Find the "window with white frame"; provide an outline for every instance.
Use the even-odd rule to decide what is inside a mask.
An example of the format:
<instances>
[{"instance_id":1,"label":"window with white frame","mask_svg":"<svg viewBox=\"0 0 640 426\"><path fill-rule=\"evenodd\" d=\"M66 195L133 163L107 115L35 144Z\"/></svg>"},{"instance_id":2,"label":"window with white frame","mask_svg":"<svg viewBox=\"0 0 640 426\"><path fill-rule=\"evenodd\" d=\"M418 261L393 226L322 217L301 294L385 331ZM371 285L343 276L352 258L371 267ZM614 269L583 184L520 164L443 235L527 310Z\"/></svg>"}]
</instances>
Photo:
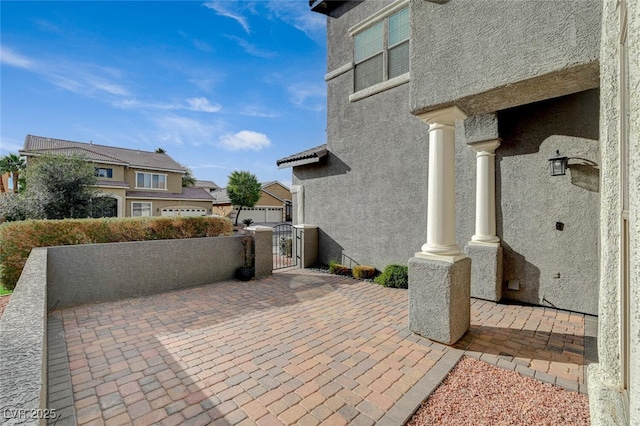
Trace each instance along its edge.
<instances>
[{"instance_id":1,"label":"window with white frame","mask_svg":"<svg viewBox=\"0 0 640 426\"><path fill-rule=\"evenodd\" d=\"M409 7L400 10L370 26L354 35L354 59L355 67L354 88L356 92L409 72Z\"/></svg>"},{"instance_id":2,"label":"window with white frame","mask_svg":"<svg viewBox=\"0 0 640 426\"><path fill-rule=\"evenodd\" d=\"M148 202L132 202L131 207L132 205L132 217L145 217L152 216L152 203Z\"/></svg>"},{"instance_id":3,"label":"window with white frame","mask_svg":"<svg viewBox=\"0 0 640 426\"><path fill-rule=\"evenodd\" d=\"M150 173L136 172L136 188L151 189L166 189L166 174L158 174Z\"/></svg>"}]
</instances>

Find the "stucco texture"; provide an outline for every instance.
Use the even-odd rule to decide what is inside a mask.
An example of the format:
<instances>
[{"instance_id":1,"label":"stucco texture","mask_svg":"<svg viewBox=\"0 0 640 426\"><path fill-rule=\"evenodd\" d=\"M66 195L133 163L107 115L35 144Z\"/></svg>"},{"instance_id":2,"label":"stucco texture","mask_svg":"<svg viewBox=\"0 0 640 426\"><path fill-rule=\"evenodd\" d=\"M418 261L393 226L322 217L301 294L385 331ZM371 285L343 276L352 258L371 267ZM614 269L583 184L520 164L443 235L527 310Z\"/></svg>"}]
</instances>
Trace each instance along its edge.
<instances>
[{"instance_id":1,"label":"stucco texture","mask_svg":"<svg viewBox=\"0 0 640 426\"><path fill-rule=\"evenodd\" d=\"M600 166L598 132L598 90L585 92L498 112L499 130L502 142L496 153L496 176L497 232L504 250L504 263L503 280L518 280L520 289L516 291L503 289L503 296L510 299L592 314L597 314L599 270L599 174ZM556 157L556 151L569 158L569 168L565 176L551 176L548 158ZM556 223L561 223L562 230L556 229Z\"/></svg>"},{"instance_id":2,"label":"stucco texture","mask_svg":"<svg viewBox=\"0 0 640 426\"><path fill-rule=\"evenodd\" d=\"M576 0L526 2L505 0L497 1L467 1L433 2L421 0L411 0L411 109L417 113L440 108L454 103L469 115L495 111L549 98L598 87L598 55L601 2L597 0Z\"/></svg>"}]
</instances>

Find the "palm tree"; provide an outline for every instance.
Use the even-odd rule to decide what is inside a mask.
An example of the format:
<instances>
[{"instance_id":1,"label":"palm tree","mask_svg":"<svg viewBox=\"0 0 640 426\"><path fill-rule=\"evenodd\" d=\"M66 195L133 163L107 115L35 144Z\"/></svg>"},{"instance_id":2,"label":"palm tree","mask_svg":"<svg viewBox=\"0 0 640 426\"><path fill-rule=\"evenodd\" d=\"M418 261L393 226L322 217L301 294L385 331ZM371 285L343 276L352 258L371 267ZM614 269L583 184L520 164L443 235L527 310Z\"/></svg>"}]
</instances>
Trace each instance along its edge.
<instances>
[{"instance_id":1,"label":"palm tree","mask_svg":"<svg viewBox=\"0 0 640 426\"><path fill-rule=\"evenodd\" d=\"M13 182L13 192L16 193L18 192L18 180L20 173L26 168L26 161L17 154L10 153L6 155L0 159L0 170L11 173L12 178Z\"/></svg>"},{"instance_id":2,"label":"palm tree","mask_svg":"<svg viewBox=\"0 0 640 426\"><path fill-rule=\"evenodd\" d=\"M4 165L2 161L0 161L0 194L7 192L7 191L4 185L3 177L6 172L7 174L7 170L5 170Z\"/></svg>"}]
</instances>

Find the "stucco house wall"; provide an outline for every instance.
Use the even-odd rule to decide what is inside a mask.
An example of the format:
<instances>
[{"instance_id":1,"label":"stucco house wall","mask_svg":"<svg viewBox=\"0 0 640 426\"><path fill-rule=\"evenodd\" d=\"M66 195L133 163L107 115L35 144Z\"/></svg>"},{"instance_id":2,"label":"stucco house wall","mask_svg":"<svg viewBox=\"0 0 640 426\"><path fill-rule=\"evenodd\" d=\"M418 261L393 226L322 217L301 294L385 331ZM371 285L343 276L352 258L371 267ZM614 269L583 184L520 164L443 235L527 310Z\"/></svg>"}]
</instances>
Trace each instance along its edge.
<instances>
[{"instance_id":1,"label":"stucco house wall","mask_svg":"<svg viewBox=\"0 0 640 426\"><path fill-rule=\"evenodd\" d=\"M327 21L328 52L327 95L327 156L322 162L293 167L293 184L303 186L304 223L319 225L319 261L326 263L333 260L375 265L379 270L391 263L405 264L426 241L428 162L428 126L411 113L434 109L461 99L469 115L484 112L496 112L502 145L496 151L497 232L504 251L504 295L509 299L597 314L599 190L598 91L591 88L598 86L598 30L601 8L599 1L542 3L538 8L526 4L521 15L518 11L522 4L481 2L437 4L425 1L411 1L410 81L353 102L348 97L354 92L353 39L348 30L394 2L388 1L365 1L357 4L343 3ZM463 248L474 234L476 165L475 152L468 147L463 122L458 122L456 136L456 243ZM566 177L550 177L548 160L558 151L574 159ZM504 10L514 21L498 27L497 9ZM457 40L445 48L442 39L478 37L464 46ZM507 280L518 281L519 290L507 291ZM506 85L520 87L513 93L497 90ZM539 77L532 87L518 83ZM547 77L559 84L542 84ZM556 222L563 223L563 231L556 230Z\"/></svg>"},{"instance_id":2,"label":"stucco house wall","mask_svg":"<svg viewBox=\"0 0 640 426\"><path fill-rule=\"evenodd\" d=\"M602 3L598 0L571 0L526 2L505 0L490 1L435 2L420 0L411 0L411 110L417 113L440 108L454 103L468 115L485 113L598 87L599 32Z\"/></svg>"}]
</instances>

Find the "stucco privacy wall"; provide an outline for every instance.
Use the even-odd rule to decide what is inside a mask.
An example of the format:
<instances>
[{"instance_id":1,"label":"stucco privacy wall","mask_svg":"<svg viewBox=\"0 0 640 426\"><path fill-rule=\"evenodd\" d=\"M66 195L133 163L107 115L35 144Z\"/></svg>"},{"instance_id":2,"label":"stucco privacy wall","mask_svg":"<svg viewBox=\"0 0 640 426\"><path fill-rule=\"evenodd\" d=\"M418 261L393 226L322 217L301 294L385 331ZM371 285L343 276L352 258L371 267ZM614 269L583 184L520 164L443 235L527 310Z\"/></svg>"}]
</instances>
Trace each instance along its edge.
<instances>
[{"instance_id":1,"label":"stucco privacy wall","mask_svg":"<svg viewBox=\"0 0 640 426\"><path fill-rule=\"evenodd\" d=\"M9 303L0 320L0 412L3 424L45 424L44 419L40 420L31 418L32 410L46 409L46 385L47 381L46 360L46 317L47 313L46 280L47 248L34 249L29 257ZM24 415L13 410L24 409Z\"/></svg>"},{"instance_id":2,"label":"stucco privacy wall","mask_svg":"<svg viewBox=\"0 0 640 426\"><path fill-rule=\"evenodd\" d=\"M114 300L158 293L192 286L201 285L232 278L236 268L242 266L240 238L236 236L222 237L181 239L52 247L48 249L48 308L57 303L58 308L80 304Z\"/></svg>"},{"instance_id":3,"label":"stucco privacy wall","mask_svg":"<svg viewBox=\"0 0 640 426\"><path fill-rule=\"evenodd\" d=\"M417 113L435 109L454 103L469 115L491 112L527 103L598 87L598 49L600 37L601 0L532 1L528 2L506 0L494 1L454 1L450 2L411 0L411 43L410 47L411 91L411 110Z\"/></svg>"},{"instance_id":4,"label":"stucco privacy wall","mask_svg":"<svg viewBox=\"0 0 640 426\"><path fill-rule=\"evenodd\" d=\"M627 0L623 2L604 2L602 29L601 62L601 107L600 111L602 166L601 234L602 238L598 348L599 363L590 365L588 371L589 397L592 425L640 425L640 252L638 210L640 206L640 168L638 164L640 160L640 61L640 0ZM628 301L630 357L630 382L628 386L629 417L626 417L622 391L621 317L624 304L621 298L621 212L623 208L620 187L622 168L620 145L625 132L629 137L629 228L630 239L629 256L630 260ZM625 3L627 8L627 55L621 48L621 7ZM628 57L628 85L624 85L620 78L624 57ZM621 118L628 115L628 128L626 133Z\"/></svg>"}]
</instances>

